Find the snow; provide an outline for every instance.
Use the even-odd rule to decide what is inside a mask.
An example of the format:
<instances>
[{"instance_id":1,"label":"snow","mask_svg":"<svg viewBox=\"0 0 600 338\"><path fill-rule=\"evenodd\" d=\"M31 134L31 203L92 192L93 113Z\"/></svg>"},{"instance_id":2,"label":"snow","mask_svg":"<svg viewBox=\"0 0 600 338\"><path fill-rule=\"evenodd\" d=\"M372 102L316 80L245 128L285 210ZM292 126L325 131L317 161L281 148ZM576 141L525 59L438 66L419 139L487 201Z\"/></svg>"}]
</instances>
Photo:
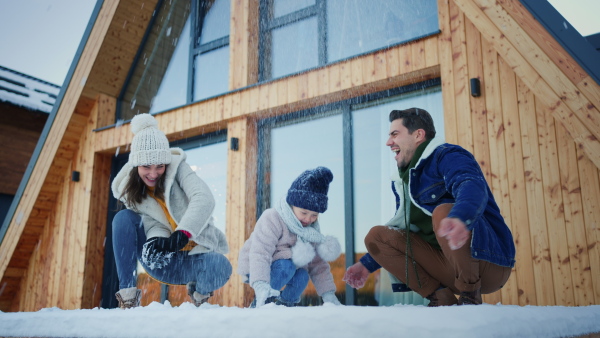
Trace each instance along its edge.
<instances>
[{"instance_id":1,"label":"snow","mask_svg":"<svg viewBox=\"0 0 600 338\"><path fill-rule=\"evenodd\" d=\"M187 302L175 307L167 303L154 302L145 307L124 310L118 309L100 309L64 310L57 308L49 308L34 312L0 312L0 336L53 337L263 337L345 337L445 337L570 337L600 332L600 304L580 307L495 305L461 306L430 308L420 305L399 305L384 307L338 306L327 303L322 306L288 308L280 305L268 304L259 308L227 307L205 303L198 308Z\"/></svg>"},{"instance_id":2,"label":"snow","mask_svg":"<svg viewBox=\"0 0 600 338\"><path fill-rule=\"evenodd\" d=\"M60 91L60 87L50 83L10 69L0 66L0 102L8 102L14 105L26 108L26 109L48 113L52 111L53 106Z\"/></svg>"}]
</instances>

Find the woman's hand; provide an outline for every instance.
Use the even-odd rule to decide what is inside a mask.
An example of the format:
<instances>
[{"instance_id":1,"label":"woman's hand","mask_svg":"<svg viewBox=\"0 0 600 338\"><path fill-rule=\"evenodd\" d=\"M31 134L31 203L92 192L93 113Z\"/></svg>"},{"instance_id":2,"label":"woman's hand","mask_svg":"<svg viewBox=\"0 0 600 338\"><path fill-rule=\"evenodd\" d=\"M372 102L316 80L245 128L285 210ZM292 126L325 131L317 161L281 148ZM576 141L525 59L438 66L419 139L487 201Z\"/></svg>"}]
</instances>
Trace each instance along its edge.
<instances>
[{"instance_id":1,"label":"woman's hand","mask_svg":"<svg viewBox=\"0 0 600 338\"><path fill-rule=\"evenodd\" d=\"M189 241L188 233L184 231L176 231L169 237L154 237L149 239L144 243L142 253L142 260L146 265L152 269L160 269L168 264L173 254L186 246Z\"/></svg>"}]
</instances>

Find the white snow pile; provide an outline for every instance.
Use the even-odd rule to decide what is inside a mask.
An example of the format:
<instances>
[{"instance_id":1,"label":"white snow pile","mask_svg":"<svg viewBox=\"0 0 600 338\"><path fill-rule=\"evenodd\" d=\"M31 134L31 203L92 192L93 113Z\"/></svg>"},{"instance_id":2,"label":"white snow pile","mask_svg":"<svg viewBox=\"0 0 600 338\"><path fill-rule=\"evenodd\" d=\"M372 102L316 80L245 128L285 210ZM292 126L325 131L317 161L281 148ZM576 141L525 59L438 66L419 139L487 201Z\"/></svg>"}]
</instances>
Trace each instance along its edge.
<instances>
[{"instance_id":1,"label":"white snow pile","mask_svg":"<svg viewBox=\"0 0 600 338\"><path fill-rule=\"evenodd\" d=\"M257 309L251 308L225 307L206 303L197 308L188 302L174 308L168 301L164 304L155 302L145 307L125 310L117 309L102 309L62 310L58 308L49 308L34 312L0 313L0 336L5 337L217 337L341 337L436 337L572 337L600 332L600 304L582 307L490 305L428 308L424 306L398 305L386 307L338 306L327 304L323 306L289 308L271 303Z\"/></svg>"}]
</instances>

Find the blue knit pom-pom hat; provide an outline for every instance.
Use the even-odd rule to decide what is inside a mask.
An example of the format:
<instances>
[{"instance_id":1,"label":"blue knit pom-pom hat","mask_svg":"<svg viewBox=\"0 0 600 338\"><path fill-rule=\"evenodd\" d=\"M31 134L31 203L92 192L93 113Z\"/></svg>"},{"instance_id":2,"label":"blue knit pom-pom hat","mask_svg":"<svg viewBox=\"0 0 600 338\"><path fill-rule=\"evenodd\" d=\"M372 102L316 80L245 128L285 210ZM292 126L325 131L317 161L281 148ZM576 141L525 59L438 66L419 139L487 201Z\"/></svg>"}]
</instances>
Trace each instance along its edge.
<instances>
[{"instance_id":1,"label":"blue knit pom-pom hat","mask_svg":"<svg viewBox=\"0 0 600 338\"><path fill-rule=\"evenodd\" d=\"M290 205L316 212L321 213L325 212L327 209L328 199L327 195L330 183L333 179L333 174L327 167L318 167L317 168L305 171L295 179L287 193L286 202Z\"/></svg>"}]
</instances>

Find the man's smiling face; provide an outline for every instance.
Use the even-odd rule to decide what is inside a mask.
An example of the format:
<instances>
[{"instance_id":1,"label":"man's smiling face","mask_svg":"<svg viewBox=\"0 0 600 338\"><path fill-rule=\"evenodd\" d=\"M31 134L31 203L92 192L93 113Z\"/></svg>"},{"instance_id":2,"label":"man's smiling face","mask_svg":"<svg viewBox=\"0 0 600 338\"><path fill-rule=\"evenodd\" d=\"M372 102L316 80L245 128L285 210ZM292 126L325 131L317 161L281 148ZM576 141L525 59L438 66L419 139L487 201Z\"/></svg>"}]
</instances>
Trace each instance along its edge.
<instances>
[{"instance_id":1,"label":"man's smiling face","mask_svg":"<svg viewBox=\"0 0 600 338\"><path fill-rule=\"evenodd\" d=\"M395 159L399 168L404 168L409 165L419 144L424 141L424 131L421 129L416 130L411 134L407 128L403 124L401 119L397 119L391 122L389 137L386 144L395 154Z\"/></svg>"}]
</instances>

